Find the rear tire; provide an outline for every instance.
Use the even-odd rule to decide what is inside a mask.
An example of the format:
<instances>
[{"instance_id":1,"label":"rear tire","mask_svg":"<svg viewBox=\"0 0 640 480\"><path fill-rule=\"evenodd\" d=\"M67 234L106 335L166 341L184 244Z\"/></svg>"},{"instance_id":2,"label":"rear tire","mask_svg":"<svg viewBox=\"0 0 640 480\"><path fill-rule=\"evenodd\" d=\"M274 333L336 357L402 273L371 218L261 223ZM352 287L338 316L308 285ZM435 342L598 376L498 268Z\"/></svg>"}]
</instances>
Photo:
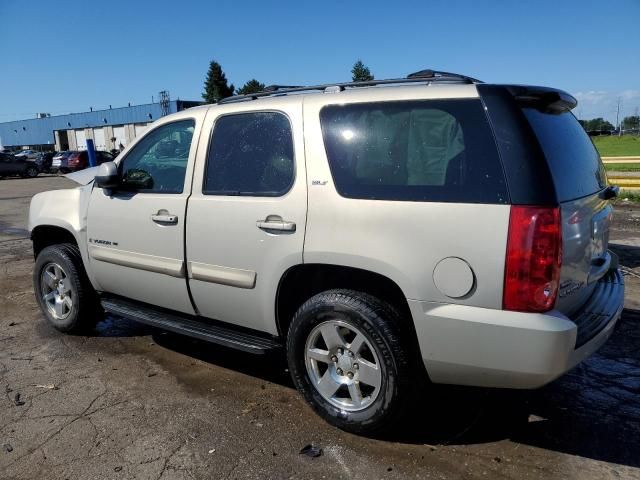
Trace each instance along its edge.
<instances>
[{"instance_id":1,"label":"rear tire","mask_svg":"<svg viewBox=\"0 0 640 480\"><path fill-rule=\"evenodd\" d=\"M316 295L303 304L295 315L290 326L287 341L287 352L289 368L295 385L315 411L328 422L344 430L361 434L370 434L389 429L401 416L412 395L412 382L421 371L410 366L407 343L402 337L399 314L390 305L368 294L349 290L330 290Z\"/></svg>"},{"instance_id":2,"label":"rear tire","mask_svg":"<svg viewBox=\"0 0 640 480\"><path fill-rule=\"evenodd\" d=\"M86 274L78 247L72 243L53 245L45 248L38 254L33 273L34 290L38 304L49 323L58 330L65 333L84 333L92 330L100 319L102 312L97 295Z\"/></svg>"}]
</instances>

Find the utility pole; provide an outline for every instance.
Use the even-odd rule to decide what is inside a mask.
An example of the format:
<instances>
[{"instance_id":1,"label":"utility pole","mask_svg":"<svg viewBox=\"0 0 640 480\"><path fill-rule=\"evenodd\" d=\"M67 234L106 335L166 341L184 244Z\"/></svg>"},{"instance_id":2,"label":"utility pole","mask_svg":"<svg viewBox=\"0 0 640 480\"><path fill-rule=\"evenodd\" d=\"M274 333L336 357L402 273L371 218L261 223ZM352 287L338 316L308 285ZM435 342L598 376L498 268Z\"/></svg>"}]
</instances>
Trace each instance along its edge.
<instances>
[{"instance_id":1,"label":"utility pole","mask_svg":"<svg viewBox=\"0 0 640 480\"><path fill-rule=\"evenodd\" d=\"M169 110L170 98L169 92L165 90L159 92L159 101L161 109L161 116L164 116L169 114Z\"/></svg>"},{"instance_id":2,"label":"utility pole","mask_svg":"<svg viewBox=\"0 0 640 480\"><path fill-rule=\"evenodd\" d=\"M616 124L618 127L618 136L621 136L622 134L622 127L619 122L620 102L620 97L618 97L617 100L617 105L616 120Z\"/></svg>"}]
</instances>

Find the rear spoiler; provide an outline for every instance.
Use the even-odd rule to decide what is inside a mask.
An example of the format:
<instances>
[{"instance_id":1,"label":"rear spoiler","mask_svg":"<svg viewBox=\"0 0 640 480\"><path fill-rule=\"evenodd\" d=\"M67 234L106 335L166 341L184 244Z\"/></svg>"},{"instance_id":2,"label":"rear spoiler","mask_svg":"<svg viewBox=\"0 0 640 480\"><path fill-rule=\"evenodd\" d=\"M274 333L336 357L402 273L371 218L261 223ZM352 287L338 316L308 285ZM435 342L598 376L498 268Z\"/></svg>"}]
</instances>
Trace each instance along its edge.
<instances>
[{"instance_id":1,"label":"rear spoiler","mask_svg":"<svg viewBox=\"0 0 640 480\"><path fill-rule=\"evenodd\" d=\"M531 107L546 113L552 113L556 114L566 112L576 107L578 102L573 96L562 90L546 87L512 85L503 86L509 91L519 105L523 107Z\"/></svg>"}]
</instances>

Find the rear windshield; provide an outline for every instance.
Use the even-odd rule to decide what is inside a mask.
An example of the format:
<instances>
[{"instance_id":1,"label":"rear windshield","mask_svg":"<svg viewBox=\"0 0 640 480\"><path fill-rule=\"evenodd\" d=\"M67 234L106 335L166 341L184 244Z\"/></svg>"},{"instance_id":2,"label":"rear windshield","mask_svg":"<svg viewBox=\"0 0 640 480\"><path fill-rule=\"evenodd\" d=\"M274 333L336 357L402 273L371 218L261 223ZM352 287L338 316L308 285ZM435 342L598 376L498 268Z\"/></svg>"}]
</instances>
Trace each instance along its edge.
<instances>
[{"instance_id":1,"label":"rear windshield","mask_svg":"<svg viewBox=\"0 0 640 480\"><path fill-rule=\"evenodd\" d=\"M606 174L598 153L589 137L572 113L566 112L558 114L544 113L532 108L523 108L523 111L534 131L543 150L551 171L559 201L564 202L587 196L599 191L607 185Z\"/></svg>"},{"instance_id":2,"label":"rear windshield","mask_svg":"<svg viewBox=\"0 0 640 480\"><path fill-rule=\"evenodd\" d=\"M341 195L350 198L416 201L476 203L509 203L503 173L492 134L480 101L476 99L455 100L400 101L325 106L320 113L320 117L325 147L335 185Z\"/></svg>"}]
</instances>

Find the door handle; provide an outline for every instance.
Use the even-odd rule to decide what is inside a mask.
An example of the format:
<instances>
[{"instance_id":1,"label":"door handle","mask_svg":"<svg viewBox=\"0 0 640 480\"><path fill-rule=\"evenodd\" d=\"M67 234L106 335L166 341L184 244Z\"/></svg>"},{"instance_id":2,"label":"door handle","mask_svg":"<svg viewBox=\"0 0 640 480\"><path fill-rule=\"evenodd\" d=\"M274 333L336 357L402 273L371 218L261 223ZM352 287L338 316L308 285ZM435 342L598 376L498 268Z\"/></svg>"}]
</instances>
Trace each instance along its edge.
<instances>
[{"instance_id":1,"label":"door handle","mask_svg":"<svg viewBox=\"0 0 640 480\"><path fill-rule=\"evenodd\" d=\"M178 216L171 214L166 210L162 209L157 212L156 214L152 214L151 217L152 221L161 224L167 225L174 224L178 224Z\"/></svg>"},{"instance_id":2,"label":"door handle","mask_svg":"<svg viewBox=\"0 0 640 480\"><path fill-rule=\"evenodd\" d=\"M256 222L256 226L261 229L266 230L273 230L289 232L296 232L296 224L293 222L283 220L282 217L275 215L270 215L264 220L259 220Z\"/></svg>"}]
</instances>

